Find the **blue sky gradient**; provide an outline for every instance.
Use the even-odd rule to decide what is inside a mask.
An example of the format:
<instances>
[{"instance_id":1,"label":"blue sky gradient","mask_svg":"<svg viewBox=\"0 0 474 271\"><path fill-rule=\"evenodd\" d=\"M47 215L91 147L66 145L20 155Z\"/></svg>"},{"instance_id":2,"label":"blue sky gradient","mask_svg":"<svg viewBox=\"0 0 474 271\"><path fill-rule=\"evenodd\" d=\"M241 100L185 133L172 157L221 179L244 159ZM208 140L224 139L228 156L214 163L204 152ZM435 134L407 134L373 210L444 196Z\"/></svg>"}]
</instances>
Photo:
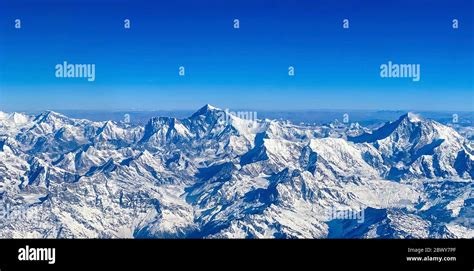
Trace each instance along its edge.
<instances>
[{"instance_id":1,"label":"blue sky gradient","mask_svg":"<svg viewBox=\"0 0 474 271\"><path fill-rule=\"evenodd\" d=\"M165 1L96 1L82 0L52 1L0 0L0 111L62 109L149 110L195 109L207 103L226 108L242 108L268 110L327 109L450 110L474 111L473 68L473 25L471 0L423 0L347 1L313 0ZM96 82L88 82L84 79L55 78L55 65L64 61L81 64L88 63L96 65ZM414 82L410 79L382 79L379 75L379 66L388 62L421 65L421 82ZM178 68L181 64L186 67L186 77L178 77ZM455 30L450 26L453 18L460 19L460 28ZM343 18L350 18L350 29L342 29ZM16 17L22 19L22 29L13 28ZM131 29L123 29L124 18L131 19ZM296 76L288 77L288 66L295 66ZM240 19L240 29L233 29L233 18Z\"/></svg>"}]
</instances>

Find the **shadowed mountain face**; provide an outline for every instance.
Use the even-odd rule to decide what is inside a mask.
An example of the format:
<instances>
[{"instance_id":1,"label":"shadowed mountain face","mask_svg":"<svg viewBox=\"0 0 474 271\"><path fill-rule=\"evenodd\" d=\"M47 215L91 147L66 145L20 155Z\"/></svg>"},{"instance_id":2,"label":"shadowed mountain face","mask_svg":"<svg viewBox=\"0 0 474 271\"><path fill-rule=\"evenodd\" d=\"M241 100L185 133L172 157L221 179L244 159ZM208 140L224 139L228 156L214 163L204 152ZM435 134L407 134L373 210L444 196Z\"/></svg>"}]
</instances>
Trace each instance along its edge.
<instances>
[{"instance_id":1,"label":"shadowed mountain face","mask_svg":"<svg viewBox=\"0 0 474 271\"><path fill-rule=\"evenodd\" d=\"M474 177L472 141L465 138L452 128L410 113L375 130L371 130L358 124L332 123L328 125L295 125L285 121L257 121L241 119L220 109L207 105L187 118L153 117L143 126L110 121L98 122L70 118L54 112L46 112L36 116L0 113L0 202L2 210L8 214L0 219L0 237L92 238L143 237L184 238L188 237L209 238L441 238L474 237L474 220L472 181ZM334 215L356 209L365 215L356 219Z\"/></svg>"}]
</instances>

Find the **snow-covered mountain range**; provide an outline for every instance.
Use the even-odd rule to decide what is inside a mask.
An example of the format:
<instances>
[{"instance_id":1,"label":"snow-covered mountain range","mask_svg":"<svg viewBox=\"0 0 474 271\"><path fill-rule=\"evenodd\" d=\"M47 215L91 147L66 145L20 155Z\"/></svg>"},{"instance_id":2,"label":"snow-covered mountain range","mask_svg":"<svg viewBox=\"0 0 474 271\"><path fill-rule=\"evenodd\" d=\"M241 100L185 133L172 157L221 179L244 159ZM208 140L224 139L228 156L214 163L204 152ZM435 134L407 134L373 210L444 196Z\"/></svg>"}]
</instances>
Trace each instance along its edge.
<instances>
[{"instance_id":1,"label":"snow-covered mountain range","mask_svg":"<svg viewBox=\"0 0 474 271\"><path fill-rule=\"evenodd\" d=\"M410 113L373 131L358 124L296 125L286 121L241 119L223 110L207 105L188 118L180 119L161 117L153 118L144 126L113 122L97 122L70 118L54 112L47 112L34 116L17 113L0 113L0 238L296 238L474 238L474 144L452 128ZM362 210L363 220L341 219L330 215L345 210Z\"/></svg>"}]
</instances>

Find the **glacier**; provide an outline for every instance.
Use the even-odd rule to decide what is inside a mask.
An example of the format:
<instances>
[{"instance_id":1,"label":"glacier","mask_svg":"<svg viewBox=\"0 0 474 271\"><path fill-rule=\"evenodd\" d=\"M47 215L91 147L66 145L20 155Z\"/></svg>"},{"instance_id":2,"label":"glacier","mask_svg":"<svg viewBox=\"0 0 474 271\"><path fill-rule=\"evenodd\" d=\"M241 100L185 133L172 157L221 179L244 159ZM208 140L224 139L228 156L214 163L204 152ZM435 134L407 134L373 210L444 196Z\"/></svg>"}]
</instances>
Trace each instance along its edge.
<instances>
[{"instance_id":1,"label":"glacier","mask_svg":"<svg viewBox=\"0 0 474 271\"><path fill-rule=\"evenodd\" d=\"M409 112L375 129L370 129L357 123L346 124L337 122L325 125L298 125L287 121L266 119L257 121L241 119L219 108L206 105L187 118L153 117L145 125L71 118L52 111L34 115L0 112L0 238L474 238L474 152L472 139L464 137L454 128ZM349 208L364 210L364 222L327 217L328 210L344 210Z\"/></svg>"}]
</instances>

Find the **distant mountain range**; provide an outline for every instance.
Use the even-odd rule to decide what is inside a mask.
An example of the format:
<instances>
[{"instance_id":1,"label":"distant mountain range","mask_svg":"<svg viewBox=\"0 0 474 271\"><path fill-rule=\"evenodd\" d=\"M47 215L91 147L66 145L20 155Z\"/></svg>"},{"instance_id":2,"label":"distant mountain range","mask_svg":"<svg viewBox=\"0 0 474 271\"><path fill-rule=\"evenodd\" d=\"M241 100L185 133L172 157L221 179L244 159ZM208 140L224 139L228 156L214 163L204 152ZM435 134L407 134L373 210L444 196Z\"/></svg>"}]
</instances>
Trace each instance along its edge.
<instances>
[{"instance_id":1,"label":"distant mountain range","mask_svg":"<svg viewBox=\"0 0 474 271\"><path fill-rule=\"evenodd\" d=\"M333 122L325 125L297 124L282 120L244 120L208 104L187 118L153 117L144 125L70 118L51 111L35 115L0 112L0 206L3 211L0 217L0 238L313 238L474 238L474 147L473 140L451 127L409 112L375 129L356 123ZM362 210L363 220L342 219L329 215L346 210Z\"/></svg>"}]
</instances>

